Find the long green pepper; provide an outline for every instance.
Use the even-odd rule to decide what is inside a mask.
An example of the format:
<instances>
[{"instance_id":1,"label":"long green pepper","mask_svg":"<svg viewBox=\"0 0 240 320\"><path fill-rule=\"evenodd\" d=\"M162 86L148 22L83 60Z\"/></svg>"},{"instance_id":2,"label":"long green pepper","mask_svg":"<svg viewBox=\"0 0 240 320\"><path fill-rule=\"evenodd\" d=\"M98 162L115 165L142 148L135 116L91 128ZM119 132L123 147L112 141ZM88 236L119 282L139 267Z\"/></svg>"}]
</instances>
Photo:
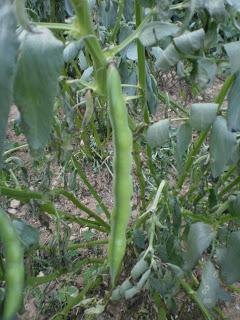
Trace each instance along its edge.
<instances>
[{"instance_id":1,"label":"long green pepper","mask_svg":"<svg viewBox=\"0 0 240 320\"><path fill-rule=\"evenodd\" d=\"M120 77L117 69L112 62L107 69L107 87L109 104L110 118L113 131L114 157L114 176L113 185L114 205L111 218L111 233L109 241L109 249L108 256L111 276L113 287L120 272L121 265L126 249L126 232L129 219L131 212L131 199L133 190L133 186L131 173L132 167L132 134L128 124L128 114L126 105L122 93Z\"/></svg>"},{"instance_id":2,"label":"long green pepper","mask_svg":"<svg viewBox=\"0 0 240 320\"><path fill-rule=\"evenodd\" d=\"M1 320L11 320L14 316L18 310L20 306L22 301L22 297L24 281L24 273L23 254L23 250L22 248L15 230L9 218L5 212L0 208L0 234L1 242L3 243L5 252L6 264L5 278L6 280L6 294L3 309L3 313L2 318L0 315Z\"/></svg>"}]
</instances>

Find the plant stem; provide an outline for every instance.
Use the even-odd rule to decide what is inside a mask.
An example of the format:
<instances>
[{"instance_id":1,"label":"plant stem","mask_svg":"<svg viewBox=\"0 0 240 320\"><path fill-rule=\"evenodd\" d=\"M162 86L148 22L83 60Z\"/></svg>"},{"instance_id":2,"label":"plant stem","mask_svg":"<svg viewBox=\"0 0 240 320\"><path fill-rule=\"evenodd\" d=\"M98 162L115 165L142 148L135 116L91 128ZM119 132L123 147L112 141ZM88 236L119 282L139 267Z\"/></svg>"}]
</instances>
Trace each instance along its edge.
<instances>
[{"instance_id":1,"label":"plant stem","mask_svg":"<svg viewBox=\"0 0 240 320\"><path fill-rule=\"evenodd\" d=\"M119 31L120 27L120 25L124 9L125 4L125 0L119 0L118 9L118 11L117 20L112 33L111 37L111 41L114 42Z\"/></svg>"},{"instance_id":2,"label":"plant stem","mask_svg":"<svg viewBox=\"0 0 240 320\"><path fill-rule=\"evenodd\" d=\"M72 161L74 166L77 171L77 172L84 183L87 187L90 192L94 197L105 214L108 219L110 219L110 213L108 209L103 202L101 198L93 186L92 186L80 165L80 164L73 155L72 157Z\"/></svg>"},{"instance_id":3,"label":"plant stem","mask_svg":"<svg viewBox=\"0 0 240 320\"><path fill-rule=\"evenodd\" d=\"M182 287L194 302L196 303L203 314L205 318L205 319L210 320L214 320L213 316L211 315L209 311L198 297L197 294L189 285L184 279L179 279L180 283Z\"/></svg>"},{"instance_id":4,"label":"plant stem","mask_svg":"<svg viewBox=\"0 0 240 320\"><path fill-rule=\"evenodd\" d=\"M226 187L219 193L219 197L221 197L231 190L232 188L239 184L240 184L240 176L239 176L234 180Z\"/></svg>"},{"instance_id":5,"label":"plant stem","mask_svg":"<svg viewBox=\"0 0 240 320\"><path fill-rule=\"evenodd\" d=\"M100 94L103 95L106 93L106 67L107 63L106 58L101 48L99 41L94 33L91 19L89 7L88 0L72 0L72 4L76 14L77 20L76 22L80 37L84 39L88 50L92 58L96 72L96 80Z\"/></svg>"},{"instance_id":6,"label":"plant stem","mask_svg":"<svg viewBox=\"0 0 240 320\"><path fill-rule=\"evenodd\" d=\"M101 283L101 278L102 277L98 276L94 279L89 281L87 284L77 296L71 299L61 312L54 316L51 320L56 319L67 319L67 316L71 310L73 308L82 301L87 293L91 290L98 287Z\"/></svg>"},{"instance_id":7,"label":"plant stem","mask_svg":"<svg viewBox=\"0 0 240 320\"><path fill-rule=\"evenodd\" d=\"M64 196L68 199L74 204L76 205L76 207L88 214L88 216L93 218L101 225L105 227L110 230L110 225L103 220L98 214L91 210L80 202L72 193L67 191L63 189L56 189L52 191L54 195L60 195L60 194Z\"/></svg>"},{"instance_id":8,"label":"plant stem","mask_svg":"<svg viewBox=\"0 0 240 320\"><path fill-rule=\"evenodd\" d=\"M145 53L145 49L141 43L137 38L137 42L138 62L138 73L139 85L141 92L141 100L143 108L144 115L144 119L145 123L149 123L149 117L147 105L147 97L146 78L147 80L146 72ZM143 12L142 6L140 5L139 0L135 0L135 7L136 23L136 27L140 26L142 22Z\"/></svg>"},{"instance_id":9,"label":"plant stem","mask_svg":"<svg viewBox=\"0 0 240 320\"><path fill-rule=\"evenodd\" d=\"M99 239L101 240L95 240L83 242L77 243L72 243L68 245L68 249L70 250L74 250L83 248L84 249L94 247L99 245L103 245L108 243L108 240L104 239Z\"/></svg>"},{"instance_id":10,"label":"plant stem","mask_svg":"<svg viewBox=\"0 0 240 320\"><path fill-rule=\"evenodd\" d=\"M24 149L28 147L28 144L24 144L19 146L18 146L14 148L8 150L3 153L3 156L6 156L14 152Z\"/></svg>"}]
</instances>

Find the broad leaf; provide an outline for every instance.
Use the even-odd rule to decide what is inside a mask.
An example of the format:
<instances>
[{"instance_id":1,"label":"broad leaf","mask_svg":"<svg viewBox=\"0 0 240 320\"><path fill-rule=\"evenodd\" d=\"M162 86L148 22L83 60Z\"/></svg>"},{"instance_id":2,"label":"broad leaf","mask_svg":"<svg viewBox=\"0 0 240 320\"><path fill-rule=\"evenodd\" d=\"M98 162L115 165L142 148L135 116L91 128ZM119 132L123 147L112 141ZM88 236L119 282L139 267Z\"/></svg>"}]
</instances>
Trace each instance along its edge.
<instances>
[{"instance_id":1,"label":"broad leaf","mask_svg":"<svg viewBox=\"0 0 240 320\"><path fill-rule=\"evenodd\" d=\"M237 196L230 196L229 201L229 213L233 216L239 218L240 218L240 195L238 192Z\"/></svg>"},{"instance_id":2,"label":"broad leaf","mask_svg":"<svg viewBox=\"0 0 240 320\"><path fill-rule=\"evenodd\" d=\"M228 127L230 131L232 130L239 131L240 129L240 110L239 106L240 96L240 76L239 74L237 78L236 78L234 83L228 95L228 106L227 117Z\"/></svg>"},{"instance_id":3,"label":"broad leaf","mask_svg":"<svg viewBox=\"0 0 240 320\"><path fill-rule=\"evenodd\" d=\"M169 120L167 119L163 120L161 120L154 124L149 127L147 131L147 137L146 135L147 142L152 148L156 147L160 147L168 142L170 137L169 136Z\"/></svg>"},{"instance_id":4,"label":"broad leaf","mask_svg":"<svg viewBox=\"0 0 240 320\"><path fill-rule=\"evenodd\" d=\"M80 51L83 46L83 42L81 41L76 41L69 43L65 48L63 52L63 56L65 64L66 63L68 63L75 59L78 55Z\"/></svg>"},{"instance_id":5,"label":"broad leaf","mask_svg":"<svg viewBox=\"0 0 240 320\"><path fill-rule=\"evenodd\" d=\"M203 29L201 29L191 32L187 32L180 36L176 38L174 38L174 42L177 48L183 53L188 54L192 54L197 51L204 47L204 38L205 34Z\"/></svg>"},{"instance_id":6,"label":"broad leaf","mask_svg":"<svg viewBox=\"0 0 240 320\"><path fill-rule=\"evenodd\" d=\"M212 103L197 103L191 105L190 116L190 124L192 128L198 130L202 131L210 127L215 120L217 115L218 108L218 104Z\"/></svg>"},{"instance_id":7,"label":"broad leaf","mask_svg":"<svg viewBox=\"0 0 240 320\"><path fill-rule=\"evenodd\" d=\"M58 78L63 64L63 44L53 36L53 34L47 29L38 29L36 33L31 33L23 32L21 35L21 52L18 63L14 87L14 96L15 102L21 113L23 124L23 129L32 150L38 152L42 150L46 144L50 135L53 112L54 101L57 91Z\"/></svg>"},{"instance_id":8,"label":"broad leaf","mask_svg":"<svg viewBox=\"0 0 240 320\"><path fill-rule=\"evenodd\" d=\"M205 7L208 11L211 16L216 20L220 22L224 20L226 15L225 4L224 5L224 0L209 0L205 1Z\"/></svg>"},{"instance_id":9,"label":"broad leaf","mask_svg":"<svg viewBox=\"0 0 240 320\"><path fill-rule=\"evenodd\" d=\"M25 221L21 220L13 220L13 224L20 239L23 246L25 250L28 250L39 245L39 230L26 223Z\"/></svg>"},{"instance_id":10,"label":"broad leaf","mask_svg":"<svg viewBox=\"0 0 240 320\"><path fill-rule=\"evenodd\" d=\"M236 135L228 130L227 125L225 118L218 116L213 125L213 126L210 138L210 154L211 168L213 177L217 177L222 174L228 162L231 158L236 144Z\"/></svg>"},{"instance_id":11,"label":"broad leaf","mask_svg":"<svg viewBox=\"0 0 240 320\"><path fill-rule=\"evenodd\" d=\"M231 6L237 11L240 12L240 4L239 0L226 0L227 3Z\"/></svg>"},{"instance_id":12,"label":"broad leaf","mask_svg":"<svg viewBox=\"0 0 240 320\"><path fill-rule=\"evenodd\" d=\"M177 136L176 151L175 155L176 155L177 168L180 174L182 172L183 168L183 157L191 141L192 137L192 129L189 123L183 123L179 128L177 132Z\"/></svg>"},{"instance_id":13,"label":"broad leaf","mask_svg":"<svg viewBox=\"0 0 240 320\"><path fill-rule=\"evenodd\" d=\"M161 71L165 71L169 70L172 66L176 65L181 58L179 54L173 44L172 43L164 50L160 49L159 52L159 56L155 55L156 59L156 61L155 65L156 69L160 69Z\"/></svg>"},{"instance_id":14,"label":"broad leaf","mask_svg":"<svg viewBox=\"0 0 240 320\"><path fill-rule=\"evenodd\" d=\"M219 280L218 273L213 264L209 261L207 261L204 266L202 274L201 283L199 289L197 290L197 294L198 298L202 301L205 306L210 309L214 307L217 304L218 300L230 300L230 295L221 288Z\"/></svg>"},{"instance_id":15,"label":"broad leaf","mask_svg":"<svg viewBox=\"0 0 240 320\"><path fill-rule=\"evenodd\" d=\"M202 88L202 90L212 86L215 79L216 78L217 68L216 64L207 59L203 58L198 60L196 66L196 70L193 74L194 79L194 83L195 81L201 90Z\"/></svg>"},{"instance_id":16,"label":"broad leaf","mask_svg":"<svg viewBox=\"0 0 240 320\"><path fill-rule=\"evenodd\" d=\"M221 248L217 249L217 258L220 264L221 268L221 275L224 280L227 284L232 284L235 282L240 280L240 231L237 231L232 233L229 237L228 243L226 248Z\"/></svg>"},{"instance_id":17,"label":"broad leaf","mask_svg":"<svg viewBox=\"0 0 240 320\"><path fill-rule=\"evenodd\" d=\"M185 256L185 261L184 268L185 270L189 270L193 268L201 256L204 251L208 248L215 236L215 232L212 227L212 226L201 222L197 222L197 223L191 225L188 236L187 243L187 250Z\"/></svg>"},{"instance_id":18,"label":"broad leaf","mask_svg":"<svg viewBox=\"0 0 240 320\"><path fill-rule=\"evenodd\" d=\"M239 57L240 47L240 41L235 41L237 42L233 42L225 44L224 47L230 60L231 68L231 70L233 74L239 71L240 69L240 61Z\"/></svg>"},{"instance_id":19,"label":"broad leaf","mask_svg":"<svg viewBox=\"0 0 240 320\"><path fill-rule=\"evenodd\" d=\"M4 144L6 128L7 128L8 117L10 106L12 102L12 93L16 63L17 54L18 46L18 42L16 34L16 29L17 25L16 18L13 5L10 4L10 1L1 0L0 5L0 168L2 165L2 155Z\"/></svg>"},{"instance_id":20,"label":"broad leaf","mask_svg":"<svg viewBox=\"0 0 240 320\"><path fill-rule=\"evenodd\" d=\"M154 45L164 38L171 36L175 36L180 29L177 25L170 23L165 23L157 21L155 21L147 24L142 30L139 36L139 39L143 45L144 46L152 46Z\"/></svg>"}]
</instances>

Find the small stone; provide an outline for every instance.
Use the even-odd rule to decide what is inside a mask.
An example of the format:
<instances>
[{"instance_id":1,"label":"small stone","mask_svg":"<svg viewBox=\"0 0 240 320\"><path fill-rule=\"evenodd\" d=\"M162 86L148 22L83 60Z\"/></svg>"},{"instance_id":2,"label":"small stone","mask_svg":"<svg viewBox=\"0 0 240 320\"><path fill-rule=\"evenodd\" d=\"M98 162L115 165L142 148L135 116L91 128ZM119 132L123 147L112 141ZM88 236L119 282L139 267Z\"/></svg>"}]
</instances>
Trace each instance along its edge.
<instances>
[{"instance_id":1,"label":"small stone","mask_svg":"<svg viewBox=\"0 0 240 320\"><path fill-rule=\"evenodd\" d=\"M15 209L19 208L19 207L21 203L19 200L14 199L14 201L13 199L10 203L10 207Z\"/></svg>"},{"instance_id":2,"label":"small stone","mask_svg":"<svg viewBox=\"0 0 240 320\"><path fill-rule=\"evenodd\" d=\"M13 208L8 208L8 210L7 210L9 214L16 214L17 212L17 210Z\"/></svg>"},{"instance_id":3,"label":"small stone","mask_svg":"<svg viewBox=\"0 0 240 320\"><path fill-rule=\"evenodd\" d=\"M37 276L38 277L43 277L44 275L44 274L41 270Z\"/></svg>"}]
</instances>

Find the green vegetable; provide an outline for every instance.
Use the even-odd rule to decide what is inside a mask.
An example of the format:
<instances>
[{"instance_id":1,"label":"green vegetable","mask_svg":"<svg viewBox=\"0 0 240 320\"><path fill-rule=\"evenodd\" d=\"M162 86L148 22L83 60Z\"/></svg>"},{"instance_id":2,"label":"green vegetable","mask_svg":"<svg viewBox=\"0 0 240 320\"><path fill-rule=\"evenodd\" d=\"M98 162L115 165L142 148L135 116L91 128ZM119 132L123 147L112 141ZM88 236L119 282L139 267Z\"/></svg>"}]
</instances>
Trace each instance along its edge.
<instances>
[{"instance_id":1,"label":"green vegetable","mask_svg":"<svg viewBox=\"0 0 240 320\"><path fill-rule=\"evenodd\" d=\"M132 185L132 178L131 174L132 162L132 134L128 125L128 114L122 92L119 74L114 64L110 64L107 71L107 82L110 116L113 132L114 156L114 179L113 183L114 201L114 206L111 219L111 234L109 242L109 262L112 284L114 285L120 270L126 247L126 231L131 210Z\"/></svg>"},{"instance_id":2,"label":"green vegetable","mask_svg":"<svg viewBox=\"0 0 240 320\"><path fill-rule=\"evenodd\" d=\"M16 313L21 305L23 289L24 279L23 249L22 248L16 232L10 220L5 212L0 208L0 234L1 240L4 246L5 251L6 265L6 272L5 276L6 282L6 295L3 308L3 315L0 319L6 320L10 320Z\"/></svg>"},{"instance_id":3,"label":"green vegetable","mask_svg":"<svg viewBox=\"0 0 240 320\"><path fill-rule=\"evenodd\" d=\"M145 273L145 272L149 267L148 263L146 262L144 258L141 258L136 264L133 268L131 272L131 274L132 278L136 280L137 279L144 273Z\"/></svg>"}]
</instances>

